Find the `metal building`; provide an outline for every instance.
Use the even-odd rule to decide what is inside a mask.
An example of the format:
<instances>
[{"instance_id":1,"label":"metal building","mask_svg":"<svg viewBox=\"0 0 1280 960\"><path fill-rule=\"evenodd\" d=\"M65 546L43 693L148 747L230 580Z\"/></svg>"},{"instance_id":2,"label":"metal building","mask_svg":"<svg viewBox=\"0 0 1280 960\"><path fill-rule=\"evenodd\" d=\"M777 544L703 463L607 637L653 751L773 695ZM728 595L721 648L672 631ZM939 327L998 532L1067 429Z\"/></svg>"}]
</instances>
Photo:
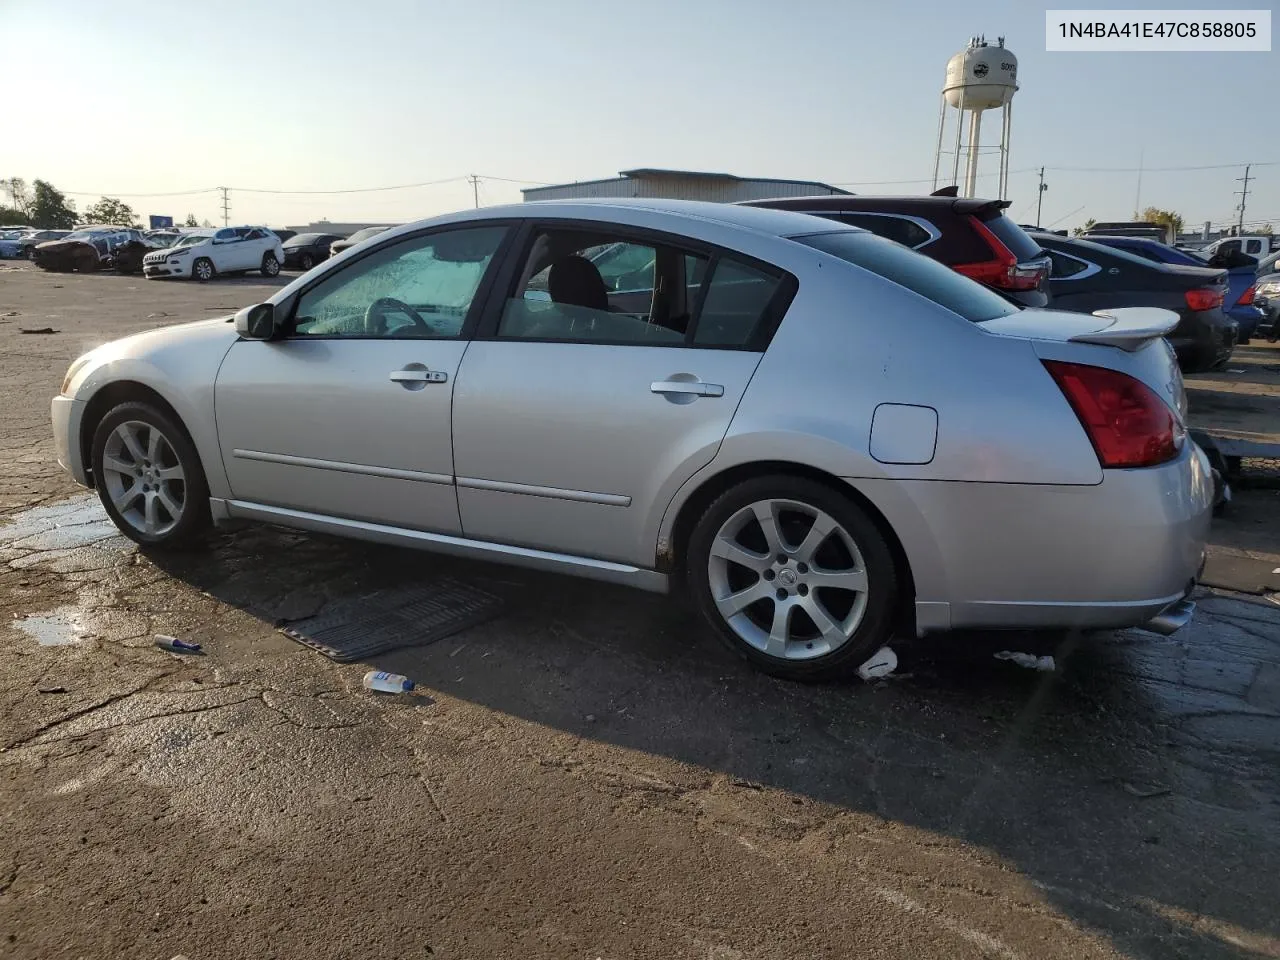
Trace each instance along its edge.
<instances>
[{"instance_id":1,"label":"metal building","mask_svg":"<svg viewBox=\"0 0 1280 960\"><path fill-rule=\"evenodd\" d=\"M605 179L522 189L524 201L630 197L699 200L728 203L749 200L802 196L845 194L849 192L817 181L745 178L726 173L640 168L621 172L618 177Z\"/></svg>"}]
</instances>

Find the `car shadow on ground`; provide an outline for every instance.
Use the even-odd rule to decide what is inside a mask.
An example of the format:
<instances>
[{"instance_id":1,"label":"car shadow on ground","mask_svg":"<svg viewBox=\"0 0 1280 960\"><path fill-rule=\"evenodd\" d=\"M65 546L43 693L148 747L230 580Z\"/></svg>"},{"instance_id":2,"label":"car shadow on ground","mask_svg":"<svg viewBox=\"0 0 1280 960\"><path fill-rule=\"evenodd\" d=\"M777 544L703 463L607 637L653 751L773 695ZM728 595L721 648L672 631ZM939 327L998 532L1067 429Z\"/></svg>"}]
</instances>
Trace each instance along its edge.
<instances>
[{"instance_id":1,"label":"car shadow on ground","mask_svg":"<svg viewBox=\"0 0 1280 960\"><path fill-rule=\"evenodd\" d=\"M1270 956L1280 934L1280 856L1274 824L1280 790L1275 719L1244 704L1250 658L1275 657L1280 632L1260 614L1253 630L1206 617L1178 639L1133 632L1085 637L951 636L895 644L902 661L896 679L874 684L799 685L765 678L721 647L679 602L611 586L274 529L252 528L217 535L213 552L151 557L170 574L273 625L360 592L454 577L497 593L508 605L500 618L425 647L400 649L375 658L368 666L403 673L429 688L574 735L725 774L744 789L765 787L986 849L1033 882L1042 895L1076 923L1141 956L1167 956L1171 937L1184 957ZM992 652L1009 648L1056 652L1059 670L1040 673L993 659Z\"/></svg>"}]
</instances>

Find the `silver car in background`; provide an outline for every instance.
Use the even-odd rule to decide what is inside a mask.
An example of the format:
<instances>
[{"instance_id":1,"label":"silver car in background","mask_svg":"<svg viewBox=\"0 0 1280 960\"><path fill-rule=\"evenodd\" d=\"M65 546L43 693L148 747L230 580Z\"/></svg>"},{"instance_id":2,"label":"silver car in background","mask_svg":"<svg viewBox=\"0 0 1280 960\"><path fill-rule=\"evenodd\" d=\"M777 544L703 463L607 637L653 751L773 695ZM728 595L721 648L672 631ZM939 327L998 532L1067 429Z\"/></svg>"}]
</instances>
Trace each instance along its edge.
<instances>
[{"instance_id":1,"label":"silver car in background","mask_svg":"<svg viewBox=\"0 0 1280 960\"><path fill-rule=\"evenodd\" d=\"M1094 315L1022 309L931 259L858 229L787 211L657 200L535 203L465 212L398 227L367 240L236 316L145 332L98 348L73 363L52 409L59 460L80 483L94 486L122 532L153 548L189 543L213 523L239 518L553 570L665 592L680 581L718 636L765 671L798 680L847 674L899 629L1153 626L1169 633L1191 616L1190 593L1202 564L1213 493L1207 458L1185 435L1183 385L1164 335L1177 320L1171 312L1135 308Z\"/></svg>"}]
</instances>

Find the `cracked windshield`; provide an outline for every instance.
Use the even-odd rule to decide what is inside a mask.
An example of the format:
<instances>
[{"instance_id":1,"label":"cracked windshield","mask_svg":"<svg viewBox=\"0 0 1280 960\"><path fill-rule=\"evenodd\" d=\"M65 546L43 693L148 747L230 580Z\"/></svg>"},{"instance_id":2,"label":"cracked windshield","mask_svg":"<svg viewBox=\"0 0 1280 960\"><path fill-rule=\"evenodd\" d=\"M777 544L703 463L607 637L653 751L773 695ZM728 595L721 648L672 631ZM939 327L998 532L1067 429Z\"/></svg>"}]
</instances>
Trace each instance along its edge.
<instances>
[{"instance_id":1,"label":"cracked windshield","mask_svg":"<svg viewBox=\"0 0 1280 960\"><path fill-rule=\"evenodd\" d=\"M582 0L275 4L228 0L157 8L74 0L0 0L6 57L0 192L0 959L189 960L845 960L1280 960L1280 140L1275 136L1273 10L1224 5L1130 11L924 0L911 9L805 0L784 10L755 0L631 6Z\"/></svg>"}]
</instances>

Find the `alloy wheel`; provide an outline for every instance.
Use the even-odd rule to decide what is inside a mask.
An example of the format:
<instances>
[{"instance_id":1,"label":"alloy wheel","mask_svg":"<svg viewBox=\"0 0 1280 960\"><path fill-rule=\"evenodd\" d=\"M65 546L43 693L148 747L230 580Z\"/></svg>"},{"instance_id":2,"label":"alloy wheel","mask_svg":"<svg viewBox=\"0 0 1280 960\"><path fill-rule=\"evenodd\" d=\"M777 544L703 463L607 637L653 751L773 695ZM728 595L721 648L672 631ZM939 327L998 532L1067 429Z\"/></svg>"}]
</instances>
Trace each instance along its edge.
<instances>
[{"instance_id":1,"label":"alloy wheel","mask_svg":"<svg viewBox=\"0 0 1280 960\"><path fill-rule=\"evenodd\" d=\"M754 502L732 514L722 525L711 544L707 570L712 599L724 622L739 638L769 656L789 660L805 660L828 655L846 644L857 630L867 608L868 582L865 560L851 534L825 511L795 500L771 499Z\"/></svg>"},{"instance_id":2,"label":"alloy wheel","mask_svg":"<svg viewBox=\"0 0 1280 960\"><path fill-rule=\"evenodd\" d=\"M122 519L138 532L151 536L162 536L175 528L182 518L186 505L186 481L185 472L172 444L156 426L142 421L130 420L119 424L108 437L103 451L102 466L104 488Z\"/></svg>"},{"instance_id":3,"label":"alloy wheel","mask_svg":"<svg viewBox=\"0 0 1280 960\"><path fill-rule=\"evenodd\" d=\"M201 259L194 264L194 272L197 279L204 281L211 279L213 272L212 266L207 260Z\"/></svg>"}]
</instances>

